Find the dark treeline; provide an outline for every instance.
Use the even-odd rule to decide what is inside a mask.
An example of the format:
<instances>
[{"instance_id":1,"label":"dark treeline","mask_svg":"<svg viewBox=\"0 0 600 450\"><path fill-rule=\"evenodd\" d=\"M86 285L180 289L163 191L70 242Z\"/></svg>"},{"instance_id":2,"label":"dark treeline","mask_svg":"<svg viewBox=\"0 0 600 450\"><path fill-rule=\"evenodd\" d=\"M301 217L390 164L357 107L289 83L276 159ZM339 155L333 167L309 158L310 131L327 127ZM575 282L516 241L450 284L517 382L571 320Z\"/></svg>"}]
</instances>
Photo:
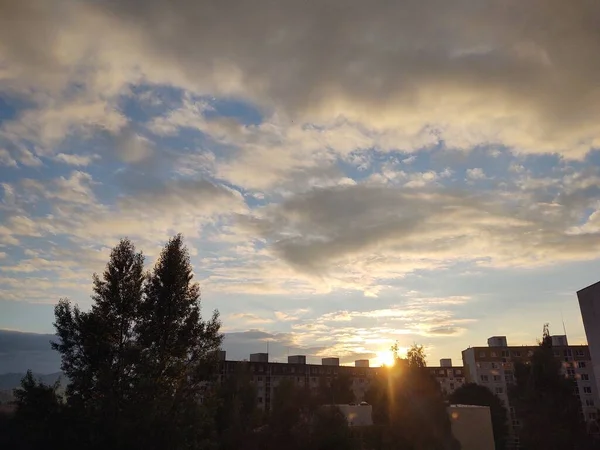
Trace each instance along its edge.
<instances>
[{"instance_id":1,"label":"dark treeline","mask_svg":"<svg viewBox=\"0 0 600 450\"><path fill-rule=\"evenodd\" d=\"M276 450L459 450L446 410L447 402L437 382L427 371L422 347L413 346L405 359L398 358L398 346L393 347L396 362L372 378L366 400L373 408L373 427L349 427L342 412L330 404L354 402L351 379L341 376L322 382L318 389L303 388L285 380L276 387L269 412L264 412L257 403L257 394L250 370L242 363L237 373L218 383L218 353L223 340L217 311L207 320L201 315L199 286L194 280L188 251L179 234L166 243L152 271L144 273L144 257L129 240L122 240L112 252L103 275L93 275L93 305L87 313L63 298L55 308L56 340L51 345L62 357L62 369L69 381L65 393L58 393L58 384L52 386L36 381L30 371L15 391L15 412L0 416L0 449L153 449ZM585 433L571 385L562 375L552 356L551 343L546 334L530 366L518 368L511 399L523 419L522 438L528 449L585 449ZM450 401L491 406L496 449L503 450L507 432L506 411L498 398L483 386L467 385L455 392ZM535 440L539 433L547 433L542 447ZM552 426L541 424L540 417Z\"/></svg>"}]
</instances>

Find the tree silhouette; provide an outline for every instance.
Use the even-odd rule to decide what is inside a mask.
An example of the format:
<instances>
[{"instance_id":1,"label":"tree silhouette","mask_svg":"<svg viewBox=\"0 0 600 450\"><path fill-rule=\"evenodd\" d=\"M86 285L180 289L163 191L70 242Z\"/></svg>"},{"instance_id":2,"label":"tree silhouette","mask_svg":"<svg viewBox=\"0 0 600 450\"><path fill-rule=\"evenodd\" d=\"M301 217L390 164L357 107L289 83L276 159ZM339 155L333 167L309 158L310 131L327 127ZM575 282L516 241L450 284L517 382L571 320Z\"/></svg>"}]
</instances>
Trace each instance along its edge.
<instances>
[{"instance_id":1,"label":"tree silhouette","mask_svg":"<svg viewBox=\"0 0 600 450\"><path fill-rule=\"evenodd\" d=\"M521 423L518 433L522 445L529 450L558 450L581 449L585 443L586 437L585 425L582 419L580 402L575 393L577 386L574 380L565 377L561 372L561 361L554 356L551 337L546 323L544 327L542 339L532 356L529 364L516 364L515 369L515 384L509 391L509 396L517 417Z\"/></svg>"}]
</instances>

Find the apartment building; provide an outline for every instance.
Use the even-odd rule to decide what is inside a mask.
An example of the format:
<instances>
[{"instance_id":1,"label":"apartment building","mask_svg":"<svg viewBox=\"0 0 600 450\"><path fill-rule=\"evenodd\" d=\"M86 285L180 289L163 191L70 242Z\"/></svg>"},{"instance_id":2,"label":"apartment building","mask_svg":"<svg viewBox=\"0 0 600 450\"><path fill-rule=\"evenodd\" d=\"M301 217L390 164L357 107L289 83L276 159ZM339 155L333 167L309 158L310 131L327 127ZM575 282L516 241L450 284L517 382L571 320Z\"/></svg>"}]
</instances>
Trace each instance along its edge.
<instances>
[{"instance_id":1,"label":"apartment building","mask_svg":"<svg viewBox=\"0 0 600 450\"><path fill-rule=\"evenodd\" d=\"M516 448L519 443L515 432L520 425L519 421L510 405L508 394L508 387L514 383L514 365L519 362L524 363L528 362L537 346L509 346L505 336L495 336L488 339L488 347L471 347L462 352L464 368L467 382L473 382L487 387L500 398L509 411L509 425L511 437L509 444ZM577 395L581 402L582 410L585 419L591 421L597 419L597 410L600 405L600 399L595 382L595 378L589 350L587 345L569 346L565 335L552 336L554 356L561 360L563 373L577 382Z\"/></svg>"},{"instance_id":2,"label":"apartment building","mask_svg":"<svg viewBox=\"0 0 600 450\"><path fill-rule=\"evenodd\" d=\"M322 358L322 365L312 364L306 364L306 357L302 355L288 356L288 363L269 362L267 353L252 354L249 361L221 361L221 375L222 379L238 371L241 365L245 365L257 389L257 403L261 409L270 410L275 389L283 379L292 380L298 387L306 387L317 390L323 384L339 376L346 376L351 379L353 392L357 401L362 401L367 390L371 379L376 376L381 367L369 367L364 360L356 361L355 366L340 366L338 358ZM332 398L331 404L339 403L336 399Z\"/></svg>"},{"instance_id":3,"label":"apartment building","mask_svg":"<svg viewBox=\"0 0 600 450\"><path fill-rule=\"evenodd\" d=\"M257 402L260 408L266 411L270 411L275 389L283 379L292 380L298 387L306 387L316 390L324 383L329 383L334 378L341 376L348 376L352 382L351 387L357 402L363 401L371 381L380 371L385 369L381 367L369 367L369 360L356 360L354 366L341 366L338 358L323 358L320 364L306 364L306 356L302 355L288 356L288 363L270 362L267 353L250 354L249 361L227 361L225 352L221 352L220 374L221 380L237 372L243 367L252 379L257 389ZM445 394L450 394L465 383L465 375L462 367L454 367L449 359L440 361L440 366L434 367L428 367L429 372L436 378ZM337 399L331 398L331 404L339 403Z\"/></svg>"},{"instance_id":4,"label":"apartment building","mask_svg":"<svg viewBox=\"0 0 600 450\"><path fill-rule=\"evenodd\" d=\"M447 396L452 394L457 389L466 383L466 377L464 368L452 366L452 362L451 359L440 359L440 366L434 367L428 367L429 372L439 383L443 393Z\"/></svg>"},{"instance_id":5,"label":"apartment building","mask_svg":"<svg viewBox=\"0 0 600 450\"><path fill-rule=\"evenodd\" d=\"M588 344L594 371L596 388L600 391L600 281L578 291L577 294L578 299L585 332Z\"/></svg>"}]
</instances>

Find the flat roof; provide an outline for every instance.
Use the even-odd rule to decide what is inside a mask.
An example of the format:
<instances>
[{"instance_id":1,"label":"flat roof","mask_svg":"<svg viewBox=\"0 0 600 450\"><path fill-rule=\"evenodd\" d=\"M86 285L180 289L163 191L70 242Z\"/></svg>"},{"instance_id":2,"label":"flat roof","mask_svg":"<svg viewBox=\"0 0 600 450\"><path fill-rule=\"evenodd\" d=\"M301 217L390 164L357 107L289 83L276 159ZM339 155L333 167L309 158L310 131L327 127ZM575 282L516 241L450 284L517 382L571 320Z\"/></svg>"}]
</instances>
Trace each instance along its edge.
<instances>
[{"instance_id":1,"label":"flat roof","mask_svg":"<svg viewBox=\"0 0 600 450\"><path fill-rule=\"evenodd\" d=\"M600 281L599 281L592 284L577 291L577 293L581 292L594 287L600 287Z\"/></svg>"}]
</instances>

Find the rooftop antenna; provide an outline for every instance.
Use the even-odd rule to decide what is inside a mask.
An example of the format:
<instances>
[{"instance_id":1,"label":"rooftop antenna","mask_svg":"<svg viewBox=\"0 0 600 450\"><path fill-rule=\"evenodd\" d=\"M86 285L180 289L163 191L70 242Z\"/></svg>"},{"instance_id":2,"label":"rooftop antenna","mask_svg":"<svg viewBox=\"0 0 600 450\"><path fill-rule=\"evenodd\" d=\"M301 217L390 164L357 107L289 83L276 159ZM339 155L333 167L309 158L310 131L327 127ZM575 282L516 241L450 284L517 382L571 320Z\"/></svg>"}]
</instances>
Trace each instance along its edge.
<instances>
[{"instance_id":1,"label":"rooftop antenna","mask_svg":"<svg viewBox=\"0 0 600 450\"><path fill-rule=\"evenodd\" d=\"M561 311L561 317L563 328L564 335L567 336L566 328L564 319L562 311L562 308Z\"/></svg>"},{"instance_id":2,"label":"rooftop antenna","mask_svg":"<svg viewBox=\"0 0 600 450\"><path fill-rule=\"evenodd\" d=\"M267 338L266 347L266 351L268 355L269 352L269 341Z\"/></svg>"}]
</instances>

